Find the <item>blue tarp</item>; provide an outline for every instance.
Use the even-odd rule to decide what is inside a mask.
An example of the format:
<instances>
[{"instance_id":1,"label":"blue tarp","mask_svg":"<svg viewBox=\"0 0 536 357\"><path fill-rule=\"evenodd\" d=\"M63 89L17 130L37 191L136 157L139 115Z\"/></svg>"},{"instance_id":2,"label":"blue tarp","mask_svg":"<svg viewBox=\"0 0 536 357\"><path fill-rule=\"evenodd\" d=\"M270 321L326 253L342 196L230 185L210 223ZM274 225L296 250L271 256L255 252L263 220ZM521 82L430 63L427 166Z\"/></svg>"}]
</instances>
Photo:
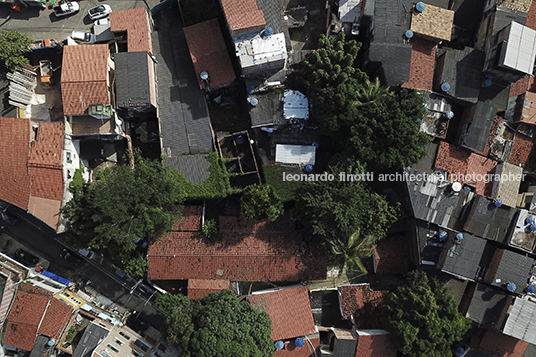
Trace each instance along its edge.
<instances>
[{"instance_id":1,"label":"blue tarp","mask_svg":"<svg viewBox=\"0 0 536 357\"><path fill-rule=\"evenodd\" d=\"M46 276L52 279L65 285L69 285L71 281L70 279L67 279L45 270L42 273L42 275Z\"/></svg>"}]
</instances>

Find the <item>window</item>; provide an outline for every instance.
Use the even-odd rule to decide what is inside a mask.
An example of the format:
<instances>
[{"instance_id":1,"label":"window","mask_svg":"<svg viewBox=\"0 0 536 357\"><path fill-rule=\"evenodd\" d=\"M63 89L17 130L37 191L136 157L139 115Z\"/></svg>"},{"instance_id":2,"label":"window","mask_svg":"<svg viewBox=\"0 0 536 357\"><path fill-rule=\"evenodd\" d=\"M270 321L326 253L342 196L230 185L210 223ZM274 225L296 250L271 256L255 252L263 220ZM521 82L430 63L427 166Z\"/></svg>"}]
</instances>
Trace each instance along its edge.
<instances>
[{"instance_id":1,"label":"window","mask_svg":"<svg viewBox=\"0 0 536 357\"><path fill-rule=\"evenodd\" d=\"M120 346L124 346L124 342L116 338L114 338L114 342Z\"/></svg>"},{"instance_id":2,"label":"window","mask_svg":"<svg viewBox=\"0 0 536 357\"><path fill-rule=\"evenodd\" d=\"M134 344L145 352L147 352L150 347L145 343L139 339L138 338Z\"/></svg>"},{"instance_id":3,"label":"window","mask_svg":"<svg viewBox=\"0 0 536 357\"><path fill-rule=\"evenodd\" d=\"M123 337L127 340L130 340L130 336L121 331L120 330L119 335Z\"/></svg>"},{"instance_id":4,"label":"window","mask_svg":"<svg viewBox=\"0 0 536 357\"><path fill-rule=\"evenodd\" d=\"M111 350L116 353L120 352L119 351L117 348L110 344L108 344L107 347Z\"/></svg>"},{"instance_id":5,"label":"window","mask_svg":"<svg viewBox=\"0 0 536 357\"><path fill-rule=\"evenodd\" d=\"M132 352L131 352L134 357L140 357L140 353L136 352L138 351L132 350Z\"/></svg>"}]
</instances>

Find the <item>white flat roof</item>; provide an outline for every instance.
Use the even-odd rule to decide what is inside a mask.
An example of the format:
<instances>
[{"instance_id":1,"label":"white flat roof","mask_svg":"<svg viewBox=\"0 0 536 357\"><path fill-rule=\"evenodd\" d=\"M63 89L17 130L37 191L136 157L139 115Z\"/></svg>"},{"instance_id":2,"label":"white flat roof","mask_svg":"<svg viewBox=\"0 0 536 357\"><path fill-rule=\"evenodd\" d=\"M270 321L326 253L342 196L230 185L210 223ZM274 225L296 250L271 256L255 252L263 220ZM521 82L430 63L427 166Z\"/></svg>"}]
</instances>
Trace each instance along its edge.
<instances>
[{"instance_id":1,"label":"white flat roof","mask_svg":"<svg viewBox=\"0 0 536 357\"><path fill-rule=\"evenodd\" d=\"M511 26L506 45L506 49L504 53L504 59L501 65L509 67L527 74L532 74L536 55L536 31L520 24L516 22L512 21Z\"/></svg>"},{"instance_id":2,"label":"white flat roof","mask_svg":"<svg viewBox=\"0 0 536 357\"><path fill-rule=\"evenodd\" d=\"M353 23L358 21L361 15L362 4L362 0L340 0L339 5L339 20L342 22L346 22Z\"/></svg>"},{"instance_id":3,"label":"white flat roof","mask_svg":"<svg viewBox=\"0 0 536 357\"><path fill-rule=\"evenodd\" d=\"M240 61L242 68L250 67L278 61L286 59L287 55L285 38L283 33L274 34L264 39L260 35L260 33L254 34L249 33L242 36L238 35L234 37L235 45L235 52Z\"/></svg>"},{"instance_id":4,"label":"white flat roof","mask_svg":"<svg viewBox=\"0 0 536 357\"><path fill-rule=\"evenodd\" d=\"M276 156L275 161L280 163L293 164L314 165L315 161L315 155L316 147L311 145L312 146L292 145L288 145L276 144Z\"/></svg>"},{"instance_id":5,"label":"white flat roof","mask_svg":"<svg viewBox=\"0 0 536 357\"><path fill-rule=\"evenodd\" d=\"M283 97L283 114L286 119L292 119L296 118L303 119L309 119L309 108L308 99L301 92L292 90L285 90Z\"/></svg>"}]
</instances>

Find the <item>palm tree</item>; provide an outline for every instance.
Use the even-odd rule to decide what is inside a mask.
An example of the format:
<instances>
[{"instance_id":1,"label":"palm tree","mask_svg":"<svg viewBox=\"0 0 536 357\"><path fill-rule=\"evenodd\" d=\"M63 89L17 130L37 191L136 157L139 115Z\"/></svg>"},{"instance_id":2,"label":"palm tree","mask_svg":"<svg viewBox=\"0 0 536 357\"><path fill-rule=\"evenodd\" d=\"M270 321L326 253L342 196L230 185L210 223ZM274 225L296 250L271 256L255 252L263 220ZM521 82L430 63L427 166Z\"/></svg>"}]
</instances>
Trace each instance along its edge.
<instances>
[{"instance_id":1,"label":"palm tree","mask_svg":"<svg viewBox=\"0 0 536 357\"><path fill-rule=\"evenodd\" d=\"M345 269L346 271L356 269L363 275L367 274L368 272L363 262L365 258L370 257L373 253L376 242L382 239L375 236L369 235L361 236L359 230L350 235L347 240L339 238L332 240L327 240L328 245L333 256L334 261L339 268L339 274L341 274Z\"/></svg>"},{"instance_id":2,"label":"palm tree","mask_svg":"<svg viewBox=\"0 0 536 357\"><path fill-rule=\"evenodd\" d=\"M382 102L385 98L391 94L389 87L382 87L380 82L377 77L373 83L367 78L365 82L357 91L357 98L355 102L358 107L361 106Z\"/></svg>"}]
</instances>

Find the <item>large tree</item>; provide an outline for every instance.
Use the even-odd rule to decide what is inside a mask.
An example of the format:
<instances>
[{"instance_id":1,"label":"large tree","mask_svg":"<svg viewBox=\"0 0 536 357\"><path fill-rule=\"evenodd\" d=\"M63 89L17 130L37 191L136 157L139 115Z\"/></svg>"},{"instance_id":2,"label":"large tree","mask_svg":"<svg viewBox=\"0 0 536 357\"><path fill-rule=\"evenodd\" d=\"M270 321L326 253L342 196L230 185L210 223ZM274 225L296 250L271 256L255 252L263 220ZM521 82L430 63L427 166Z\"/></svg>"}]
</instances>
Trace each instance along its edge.
<instances>
[{"instance_id":1,"label":"large tree","mask_svg":"<svg viewBox=\"0 0 536 357\"><path fill-rule=\"evenodd\" d=\"M410 357L436 357L446 355L453 344L460 340L464 333L469 329L471 321L460 314L453 298L445 287L440 284L435 278L431 279L423 272L417 271L410 274L407 284L399 286L389 294L384 305L387 327L393 336L400 352Z\"/></svg>"},{"instance_id":2,"label":"large tree","mask_svg":"<svg viewBox=\"0 0 536 357\"><path fill-rule=\"evenodd\" d=\"M26 53L31 51L31 46L33 42L32 38L26 34L16 31L11 31L0 29L0 58L4 63L6 67L9 71L14 71L19 67L28 63L28 59L24 56Z\"/></svg>"},{"instance_id":3,"label":"large tree","mask_svg":"<svg viewBox=\"0 0 536 357\"><path fill-rule=\"evenodd\" d=\"M340 237L327 240L331 255L331 263L339 268L339 273L341 274L345 271L347 272L352 270L357 272L360 275L364 275L368 273L364 260L372 255L374 246L381 237L369 235L370 236L362 236L359 230L347 237Z\"/></svg>"},{"instance_id":4,"label":"large tree","mask_svg":"<svg viewBox=\"0 0 536 357\"><path fill-rule=\"evenodd\" d=\"M245 188L241 200L241 209L245 217L258 219L259 220L264 220L268 219L273 221L283 213L283 204L280 198L276 194L274 188L270 185L266 184L264 185L251 185Z\"/></svg>"},{"instance_id":5,"label":"large tree","mask_svg":"<svg viewBox=\"0 0 536 357\"><path fill-rule=\"evenodd\" d=\"M271 321L268 315L255 309L245 300L240 301L229 289L221 292L213 293L203 298L192 301L185 296L168 294L162 295L157 299L157 306L162 311L164 319L163 334L167 342L171 344L178 344L182 349L181 356L190 357L196 356L213 357L226 356L249 357L272 357L274 349L271 337Z\"/></svg>"},{"instance_id":6,"label":"large tree","mask_svg":"<svg viewBox=\"0 0 536 357\"><path fill-rule=\"evenodd\" d=\"M160 162L147 160L137 156L134 169L127 165L120 165L98 172L96 181L92 183L83 182L78 171L71 187L73 197L62 210L64 217L70 221L69 241L74 247L107 248L113 258L121 261L126 265L140 260L136 242L140 238L151 243L171 228L172 222L178 217L180 206L185 196L184 192L179 182L178 172L163 166ZM133 266L128 271L136 271Z\"/></svg>"}]
</instances>

